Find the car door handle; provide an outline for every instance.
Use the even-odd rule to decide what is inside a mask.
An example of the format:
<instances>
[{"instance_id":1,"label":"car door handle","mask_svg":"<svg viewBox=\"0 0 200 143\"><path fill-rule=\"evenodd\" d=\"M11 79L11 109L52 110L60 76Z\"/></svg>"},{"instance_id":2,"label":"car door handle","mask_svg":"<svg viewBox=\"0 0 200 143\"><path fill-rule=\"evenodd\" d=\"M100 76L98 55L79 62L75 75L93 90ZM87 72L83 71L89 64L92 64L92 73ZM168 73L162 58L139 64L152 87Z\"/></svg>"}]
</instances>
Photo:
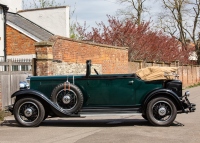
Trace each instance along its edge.
<instances>
[{"instance_id":1,"label":"car door handle","mask_svg":"<svg viewBox=\"0 0 200 143\"><path fill-rule=\"evenodd\" d=\"M129 81L129 84L133 84L134 83L133 79L132 81Z\"/></svg>"}]
</instances>

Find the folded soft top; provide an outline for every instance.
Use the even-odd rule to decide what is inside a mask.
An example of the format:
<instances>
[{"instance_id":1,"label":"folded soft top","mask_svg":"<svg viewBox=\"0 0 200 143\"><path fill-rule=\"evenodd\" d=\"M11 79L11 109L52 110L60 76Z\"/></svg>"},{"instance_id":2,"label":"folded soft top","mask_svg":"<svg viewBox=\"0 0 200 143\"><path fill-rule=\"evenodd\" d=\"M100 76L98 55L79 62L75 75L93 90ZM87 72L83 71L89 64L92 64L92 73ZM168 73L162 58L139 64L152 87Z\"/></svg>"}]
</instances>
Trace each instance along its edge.
<instances>
[{"instance_id":1,"label":"folded soft top","mask_svg":"<svg viewBox=\"0 0 200 143\"><path fill-rule=\"evenodd\" d=\"M174 78L178 76L177 75L176 73L178 69L178 67L162 67L152 66L154 67L150 67L139 69L141 70L136 71L136 74L142 79L148 81L156 80L167 79L176 79Z\"/></svg>"}]
</instances>

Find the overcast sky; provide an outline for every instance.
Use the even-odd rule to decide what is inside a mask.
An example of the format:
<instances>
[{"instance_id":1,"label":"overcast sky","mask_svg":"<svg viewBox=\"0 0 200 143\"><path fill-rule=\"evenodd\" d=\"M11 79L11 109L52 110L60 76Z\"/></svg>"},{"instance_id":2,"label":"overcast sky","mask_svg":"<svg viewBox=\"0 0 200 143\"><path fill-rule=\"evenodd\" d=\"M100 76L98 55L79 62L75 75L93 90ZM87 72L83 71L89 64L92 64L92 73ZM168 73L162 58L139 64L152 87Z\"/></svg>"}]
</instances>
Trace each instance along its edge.
<instances>
[{"instance_id":1,"label":"overcast sky","mask_svg":"<svg viewBox=\"0 0 200 143\"><path fill-rule=\"evenodd\" d=\"M72 18L73 21L77 21L83 24L85 20L88 26L89 24L91 28L96 26L96 22L98 23L102 21L107 22L107 15L116 16L116 12L118 9L122 9L126 7L125 4L122 4L116 3L116 0L65 0L66 5L68 5L71 7L71 11L73 11L75 8L75 12ZM151 0L147 1L147 3L148 7L152 10L151 11L150 15L147 15L145 19L149 19L148 20L154 16L156 12L158 12L159 9L157 8L159 3L156 3L155 5L155 0ZM62 0L57 0L60 1L64 1Z\"/></svg>"},{"instance_id":2,"label":"overcast sky","mask_svg":"<svg viewBox=\"0 0 200 143\"><path fill-rule=\"evenodd\" d=\"M75 9L75 12L73 16L72 15L72 20L76 20L77 18L77 21L83 24L84 22L85 20L87 24L87 25L94 26L96 25L95 22L107 21L107 16L105 15L110 15L114 16L116 14L117 8L118 10L121 6L118 4L116 4L115 0L66 0L66 5L68 5L71 7L71 11Z\"/></svg>"},{"instance_id":3,"label":"overcast sky","mask_svg":"<svg viewBox=\"0 0 200 143\"><path fill-rule=\"evenodd\" d=\"M75 10L75 12L71 18L71 20L75 22L76 21L83 25L86 20L86 22L87 26L94 27L96 27L96 22L99 23L102 21L105 22L107 22L107 15L116 16L116 12L119 8L120 9L127 7L123 4L116 3L116 0L54 0L57 2L55 3L59 3L62 5L66 5L70 6L71 11ZM157 0L148 0L147 2L148 6L153 10L151 12L156 13L155 4L156 3L152 3L156 1ZM26 5L27 4L34 0L25 0ZM149 21L150 17L152 18L153 14L151 13L151 17L150 15L146 16ZM62 3L65 2L64 4Z\"/></svg>"}]
</instances>

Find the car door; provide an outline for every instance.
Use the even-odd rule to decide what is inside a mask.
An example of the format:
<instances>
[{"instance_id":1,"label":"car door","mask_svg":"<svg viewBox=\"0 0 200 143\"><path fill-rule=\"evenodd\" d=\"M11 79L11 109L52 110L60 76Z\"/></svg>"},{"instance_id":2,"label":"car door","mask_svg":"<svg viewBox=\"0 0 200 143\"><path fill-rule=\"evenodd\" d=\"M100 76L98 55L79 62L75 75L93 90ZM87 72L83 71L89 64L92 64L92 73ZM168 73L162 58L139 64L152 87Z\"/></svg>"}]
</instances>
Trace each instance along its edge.
<instances>
[{"instance_id":1,"label":"car door","mask_svg":"<svg viewBox=\"0 0 200 143\"><path fill-rule=\"evenodd\" d=\"M135 99L134 80L134 78L126 78L111 76L92 76L88 79L87 80L87 93L88 95L87 106L132 106L136 103L134 101Z\"/></svg>"},{"instance_id":2,"label":"car door","mask_svg":"<svg viewBox=\"0 0 200 143\"><path fill-rule=\"evenodd\" d=\"M110 89L109 87L110 93L109 97L110 99L110 105L113 106L134 106L135 104L135 91L134 84L135 78L131 77L132 78L117 77L119 78L115 78L111 79L110 84Z\"/></svg>"},{"instance_id":3,"label":"car door","mask_svg":"<svg viewBox=\"0 0 200 143\"><path fill-rule=\"evenodd\" d=\"M87 80L87 84L86 88L88 98L87 99L86 106L108 106L110 102L109 100L110 86L111 86L110 81L107 77L104 77L96 75L94 76L90 76Z\"/></svg>"}]
</instances>

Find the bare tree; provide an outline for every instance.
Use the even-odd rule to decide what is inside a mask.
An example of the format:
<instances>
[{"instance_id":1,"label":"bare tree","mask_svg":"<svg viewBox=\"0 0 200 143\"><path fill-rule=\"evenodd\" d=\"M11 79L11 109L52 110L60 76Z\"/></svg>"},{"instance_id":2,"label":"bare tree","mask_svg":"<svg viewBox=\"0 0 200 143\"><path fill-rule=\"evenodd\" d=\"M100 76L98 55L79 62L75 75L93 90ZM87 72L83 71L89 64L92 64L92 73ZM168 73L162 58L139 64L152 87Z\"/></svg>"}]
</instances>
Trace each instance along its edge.
<instances>
[{"instance_id":1,"label":"bare tree","mask_svg":"<svg viewBox=\"0 0 200 143\"><path fill-rule=\"evenodd\" d=\"M134 18L137 25L140 25L142 21L143 17L143 13L149 11L147 10L148 8L144 6L144 4L146 0L117 0L118 3L123 4L127 4L127 7L124 9L120 9L117 11L117 15L122 15L126 17L124 18L132 18L130 19Z\"/></svg>"},{"instance_id":2,"label":"bare tree","mask_svg":"<svg viewBox=\"0 0 200 143\"><path fill-rule=\"evenodd\" d=\"M61 3L56 2L56 0L29 0L29 2L31 3L27 4L27 0L25 4L25 0L23 0L23 5L24 9L37 8L42 8L51 7L60 6L65 4L65 0L61 1L63 2Z\"/></svg>"},{"instance_id":3,"label":"bare tree","mask_svg":"<svg viewBox=\"0 0 200 143\"><path fill-rule=\"evenodd\" d=\"M190 41L191 39L194 44L198 59L198 63L200 64L200 54L197 40L198 38L198 33L200 29L199 24L200 26L200 0L162 0L163 6L165 10L159 17L160 23L162 25L160 25L163 30L172 36L177 38L185 49L183 50L187 50L188 44L188 38Z\"/></svg>"}]
</instances>

